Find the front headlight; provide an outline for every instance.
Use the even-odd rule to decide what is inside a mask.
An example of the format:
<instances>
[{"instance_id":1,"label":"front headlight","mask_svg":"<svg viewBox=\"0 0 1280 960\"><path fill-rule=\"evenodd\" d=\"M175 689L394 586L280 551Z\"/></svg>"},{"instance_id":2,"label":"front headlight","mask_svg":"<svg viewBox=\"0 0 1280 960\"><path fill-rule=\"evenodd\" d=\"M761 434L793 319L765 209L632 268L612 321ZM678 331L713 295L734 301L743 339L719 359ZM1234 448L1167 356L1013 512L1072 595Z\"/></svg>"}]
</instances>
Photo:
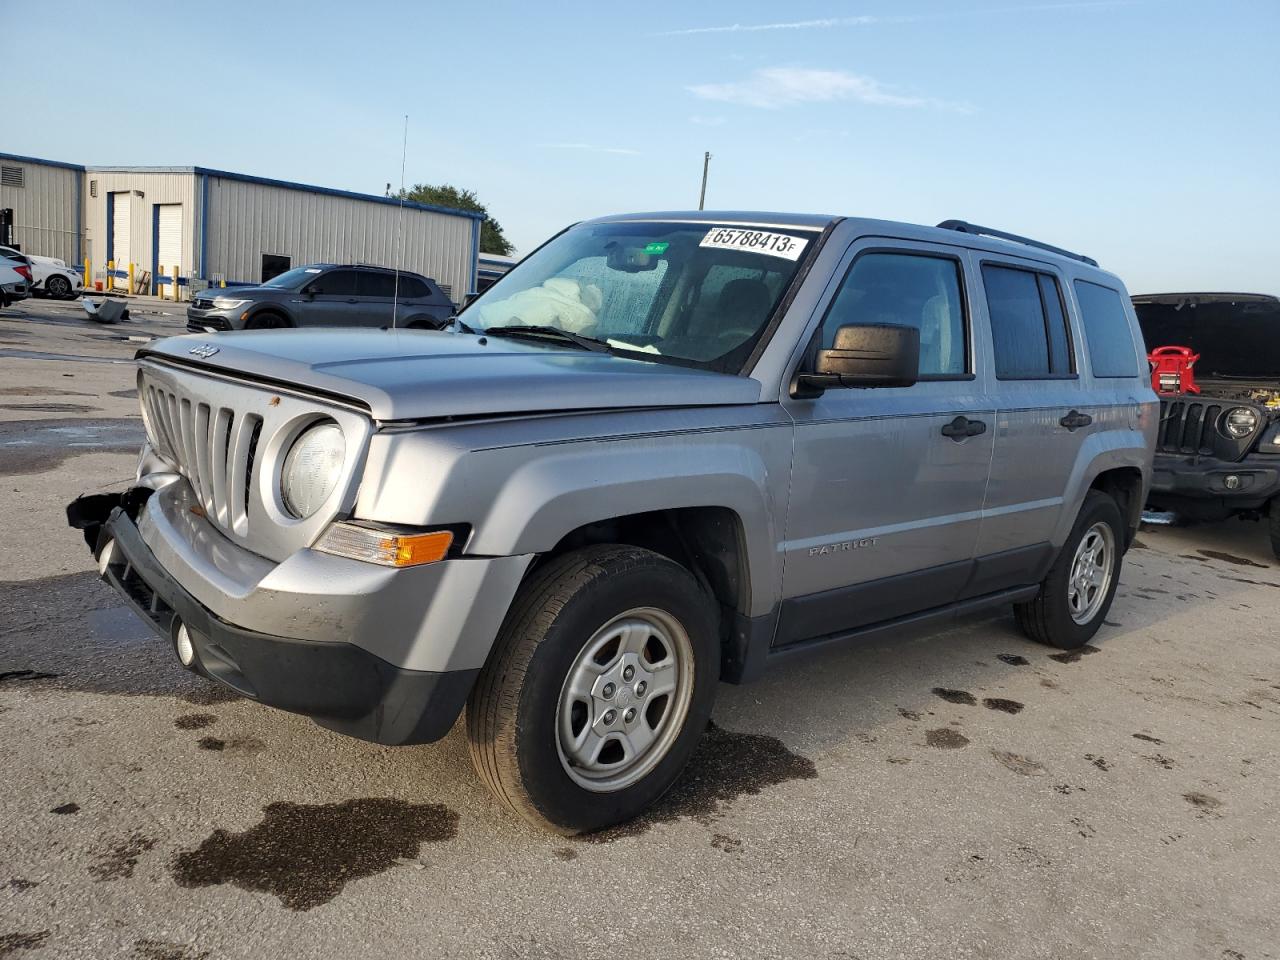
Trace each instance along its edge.
<instances>
[{"instance_id":1,"label":"front headlight","mask_svg":"<svg viewBox=\"0 0 1280 960\"><path fill-rule=\"evenodd\" d=\"M229 310L237 309L251 302L244 299L235 299L227 297L217 296L213 298L213 306L218 309Z\"/></svg>"},{"instance_id":2,"label":"front headlight","mask_svg":"<svg viewBox=\"0 0 1280 960\"><path fill-rule=\"evenodd\" d=\"M1259 415L1255 410L1245 407L1236 407L1228 410L1222 417L1220 423L1220 428L1225 435L1232 439L1240 440L1249 436L1257 429L1259 422Z\"/></svg>"},{"instance_id":3,"label":"front headlight","mask_svg":"<svg viewBox=\"0 0 1280 960\"><path fill-rule=\"evenodd\" d=\"M305 519L313 515L333 492L339 482L345 457L345 441L341 429L333 421L323 421L307 429L294 442L284 460L281 476L281 496L286 509L296 518Z\"/></svg>"}]
</instances>

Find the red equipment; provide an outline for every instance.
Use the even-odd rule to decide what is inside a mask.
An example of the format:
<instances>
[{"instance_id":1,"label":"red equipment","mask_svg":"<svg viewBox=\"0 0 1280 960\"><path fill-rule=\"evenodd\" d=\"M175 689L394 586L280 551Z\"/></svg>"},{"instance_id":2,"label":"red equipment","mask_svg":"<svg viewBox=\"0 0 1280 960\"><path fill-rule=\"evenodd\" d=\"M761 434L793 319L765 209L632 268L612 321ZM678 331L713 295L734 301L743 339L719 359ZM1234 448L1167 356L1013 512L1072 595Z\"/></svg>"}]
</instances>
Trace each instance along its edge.
<instances>
[{"instance_id":1,"label":"red equipment","mask_svg":"<svg viewBox=\"0 0 1280 960\"><path fill-rule=\"evenodd\" d=\"M1152 350L1148 358L1152 368L1152 387L1157 393L1166 394L1186 393L1197 394L1201 392L1194 380L1193 366L1201 357L1190 348L1181 346L1164 346Z\"/></svg>"}]
</instances>

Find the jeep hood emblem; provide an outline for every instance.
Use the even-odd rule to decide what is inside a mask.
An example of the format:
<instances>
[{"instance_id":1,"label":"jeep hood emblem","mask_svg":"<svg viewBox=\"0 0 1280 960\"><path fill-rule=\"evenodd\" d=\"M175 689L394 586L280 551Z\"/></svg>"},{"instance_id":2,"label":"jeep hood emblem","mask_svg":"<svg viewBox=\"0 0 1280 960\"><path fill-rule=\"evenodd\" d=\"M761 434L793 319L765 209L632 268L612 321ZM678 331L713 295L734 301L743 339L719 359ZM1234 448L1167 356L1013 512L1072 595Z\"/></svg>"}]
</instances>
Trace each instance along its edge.
<instances>
[{"instance_id":1,"label":"jeep hood emblem","mask_svg":"<svg viewBox=\"0 0 1280 960\"><path fill-rule=\"evenodd\" d=\"M220 348L210 344L201 344L190 349L188 353L203 358L207 358L219 352Z\"/></svg>"}]
</instances>

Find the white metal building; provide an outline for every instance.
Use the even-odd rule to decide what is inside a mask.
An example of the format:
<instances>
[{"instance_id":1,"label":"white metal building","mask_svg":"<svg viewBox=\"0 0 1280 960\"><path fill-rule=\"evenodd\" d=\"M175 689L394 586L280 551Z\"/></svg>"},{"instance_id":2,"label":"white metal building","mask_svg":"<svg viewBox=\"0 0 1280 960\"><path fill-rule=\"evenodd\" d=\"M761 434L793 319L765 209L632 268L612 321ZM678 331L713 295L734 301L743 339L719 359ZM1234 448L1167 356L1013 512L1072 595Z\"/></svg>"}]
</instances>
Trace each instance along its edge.
<instances>
[{"instance_id":1,"label":"white metal building","mask_svg":"<svg viewBox=\"0 0 1280 960\"><path fill-rule=\"evenodd\" d=\"M0 208L14 210L13 240L27 254L60 258L70 265L80 262L82 223L82 187L84 167L76 165L4 153L0 153Z\"/></svg>"},{"instance_id":2,"label":"white metal building","mask_svg":"<svg viewBox=\"0 0 1280 960\"><path fill-rule=\"evenodd\" d=\"M0 204L15 209L14 239L29 253L46 253L54 248L39 241L42 236L66 238L53 254L73 263L89 261L93 279L105 277L108 263L114 264L115 284L124 288L131 263L136 281L149 274L152 288L168 293L175 274L181 291L195 281L232 286L258 283L292 267L315 262L359 263L400 268L433 277L457 303L477 290L479 245L482 214L199 167L84 167L0 154L6 180L24 178L26 187L5 187Z\"/></svg>"}]
</instances>

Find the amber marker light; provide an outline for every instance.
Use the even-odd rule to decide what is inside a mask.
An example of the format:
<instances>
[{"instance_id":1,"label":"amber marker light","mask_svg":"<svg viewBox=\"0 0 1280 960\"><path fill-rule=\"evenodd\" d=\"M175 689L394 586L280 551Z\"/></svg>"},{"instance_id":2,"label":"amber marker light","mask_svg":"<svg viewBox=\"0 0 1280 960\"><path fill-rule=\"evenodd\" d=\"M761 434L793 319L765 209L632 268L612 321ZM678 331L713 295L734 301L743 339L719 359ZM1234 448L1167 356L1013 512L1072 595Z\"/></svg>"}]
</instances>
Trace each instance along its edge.
<instances>
[{"instance_id":1,"label":"amber marker light","mask_svg":"<svg viewBox=\"0 0 1280 960\"><path fill-rule=\"evenodd\" d=\"M406 567L434 563L446 558L455 536L451 530L438 530L414 534L398 533L376 528L340 522L330 526L316 545L317 551L392 567Z\"/></svg>"}]
</instances>

